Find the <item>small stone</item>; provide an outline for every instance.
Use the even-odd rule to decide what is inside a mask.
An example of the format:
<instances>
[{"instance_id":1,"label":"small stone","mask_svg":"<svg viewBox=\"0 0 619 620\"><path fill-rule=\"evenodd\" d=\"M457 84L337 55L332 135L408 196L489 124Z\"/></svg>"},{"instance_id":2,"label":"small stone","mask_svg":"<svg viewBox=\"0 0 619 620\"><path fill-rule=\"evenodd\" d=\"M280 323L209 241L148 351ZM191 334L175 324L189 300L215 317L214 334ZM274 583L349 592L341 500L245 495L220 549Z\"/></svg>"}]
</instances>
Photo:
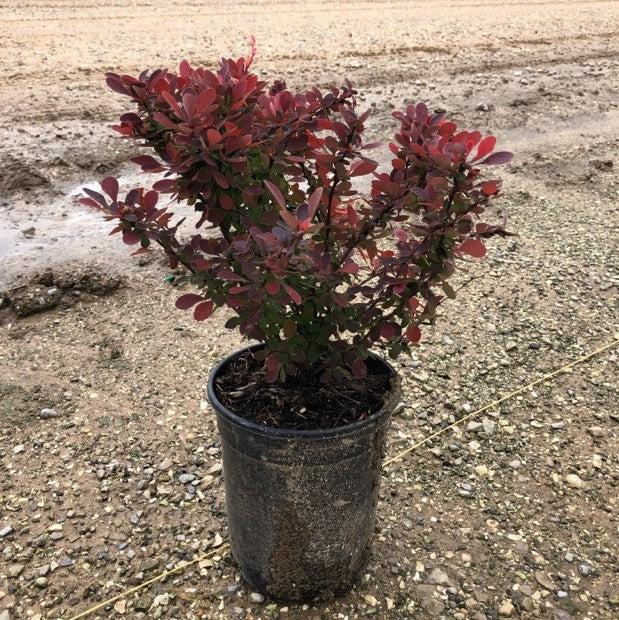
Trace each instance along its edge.
<instances>
[{"instance_id":1,"label":"small stone","mask_svg":"<svg viewBox=\"0 0 619 620\"><path fill-rule=\"evenodd\" d=\"M578 570L581 575L586 577L592 575L593 571L593 570L589 565L585 564L581 564L578 566Z\"/></svg>"},{"instance_id":2,"label":"small stone","mask_svg":"<svg viewBox=\"0 0 619 620\"><path fill-rule=\"evenodd\" d=\"M598 426L593 426L588 429L589 434L595 438L599 438L603 437L605 433L603 428Z\"/></svg>"},{"instance_id":3,"label":"small stone","mask_svg":"<svg viewBox=\"0 0 619 620\"><path fill-rule=\"evenodd\" d=\"M192 474L184 473L179 476L179 482L183 484L188 484L195 480L196 476Z\"/></svg>"},{"instance_id":4,"label":"small stone","mask_svg":"<svg viewBox=\"0 0 619 620\"><path fill-rule=\"evenodd\" d=\"M0 612L0 620L12 620L9 610L4 610Z\"/></svg>"},{"instance_id":5,"label":"small stone","mask_svg":"<svg viewBox=\"0 0 619 620\"><path fill-rule=\"evenodd\" d=\"M14 578L18 577L23 571L24 569L24 565L22 564L14 564L9 566L8 571L9 577Z\"/></svg>"},{"instance_id":6,"label":"small stone","mask_svg":"<svg viewBox=\"0 0 619 620\"><path fill-rule=\"evenodd\" d=\"M437 617L441 615L444 611L444 606L442 602L432 597L433 598L426 598L423 600L421 602L422 607L429 617Z\"/></svg>"},{"instance_id":7,"label":"small stone","mask_svg":"<svg viewBox=\"0 0 619 620\"><path fill-rule=\"evenodd\" d=\"M251 592L250 594L250 598L251 602L256 603L260 603L264 602L265 598L263 595L257 592Z\"/></svg>"},{"instance_id":8,"label":"small stone","mask_svg":"<svg viewBox=\"0 0 619 620\"><path fill-rule=\"evenodd\" d=\"M158 595L154 598L152 603L150 609L155 609L159 607L167 607L169 604L169 593L164 593Z\"/></svg>"},{"instance_id":9,"label":"small stone","mask_svg":"<svg viewBox=\"0 0 619 620\"><path fill-rule=\"evenodd\" d=\"M38 577L34 582L36 586L40 589L44 589L48 587L48 579L45 577Z\"/></svg>"},{"instance_id":10,"label":"small stone","mask_svg":"<svg viewBox=\"0 0 619 620\"><path fill-rule=\"evenodd\" d=\"M150 607L150 598L146 595L142 596L135 602L134 607L136 611L140 611L144 612L149 611Z\"/></svg>"},{"instance_id":11,"label":"small stone","mask_svg":"<svg viewBox=\"0 0 619 620\"><path fill-rule=\"evenodd\" d=\"M585 485L583 481L578 475L574 474L567 474L569 475L565 476L565 480L568 485L573 488L581 488Z\"/></svg>"},{"instance_id":12,"label":"small stone","mask_svg":"<svg viewBox=\"0 0 619 620\"><path fill-rule=\"evenodd\" d=\"M173 465L173 461L170 459L165 459L158 465L159 470L164 471L171 468Z\"/></svg>"},{"instance_id":13,"label":"small stone","mask_svg":"<svg viewBox=\"0 0 619 620\"><path fill-rule=\"evenodd\" d=\"M520 460L518 459L513 459L513 460L509 462L509 466L514 469L518 469L520 468L522 464Z\"/></svg>"},{"instance_id":14,"label":"small stone","mask_svg":"<svg viewBox=\"0 0 619 620\"><path fill-rule=\"evenodd\" d=\"M603 462L601 456L596 454L592 459L592 463L593 467L597 469L601 469L603 466Z\"/></svg>"},{"instance_id":15,"label":"small stone","mask_svg":"<svg viewBox=\"0 0 619 620\"><path fill-rule=\"evenodd\" d=\"M428 578L429 583L437 585L443 585L448 584L450 580L448 575L444 571L439 568L434 568L431 572Z\"/></svg>"},{"instance_id":16,"label":"small stone","mask_svg":"<svg viewBox=\"0 0 619 620\"><path fill-rule=\"evenodd\" d=\"M558 593L557 594L558 598L563 599L568 597L568 593L566 591L560 590L556 592Z\"/></svg>"},{"instance_id":17,"label":"small stone","mask_svg":"<svg viewBox=\"0 0 619 620\"><path fill-rule=\"evenodd\" d=\"M570 552L567 552L564 557L564 559L568 562L573 562L573 561L575 558L574 554Z\"/></svg>"},{"instance_id":18,"label":"small stone","mask_svg":"<svg viewBox=\"0 0 619 620\"><path fill-rule=\"evenodd\" d=\"M126 610L126 600L122 599L121 599L114 604L114 610L119 614L125 614Z\"/></svg>"},{"instance_id":19,"label":"small stone","mask_svg":"<svg viewBox=\"0 0 619 620\"><path fill-rule=\"evenodd\" d=\"M0 530L0 539L8 536L14 532L14 528L10 525L8 525L1 529Z\"/></svg>"},{"instance_id":20,"label":"small stone","mask_svg":"<svg viewBox=\"0 0 619 620\"><path fill-rule=\"evenodd\" d=\"M501 603L498 610L499 615L503 617L511 617L515 609L513 604L512 604L511 600L506 600Z\"/></svg>"},{"instance_id":21,"label":"small stone","mask_svg":"<svg viewBox=\"0 0 619 620\"><path fill-rule=\"evenodd\" d=\"M211 466L207 472L208 475L214 475L220 473L222 470L222 464L220 463L216 463L215 465Z\"/></svg>"},{"instance_id":22,"label":"small stone","mask_svg":"<svg viewBox=\"0 0 619 620\"><path fill-rule=\"evenodd\" d=\"M555 588L554 582L542 571L535 571L535 577L536 581L544 588L552 592Z\"/></svg>"},{"instance_id":23,"label":"small stone","mask_svg":"<svg viewBox=\"0 0 619 620\"><path fill-rule=\"evenodd\" d=\"M42 408L39 413L39 417L42 419L47 419L59 417L59 415L54 409L48 408Z\"/></svg>"},{"instance_id":24,"label":"small stone","mask_svg":"<svg viewBox=\"0 0 619 620\"><path fill-rule=\"evenodd\" d=\"M365 594L363 597L365 602L369 605L373 607L374 607L378 606L379 602L373 595L369 594Z\"/></svg>"},{"instance_id":25,"label":"small stone","mask_svg":"<svg viewBox=\"0 0 619 620\"><path fill-rule=\"evenodd\" d=\"M24 452L25 450L25 448L23 444L19 444L19 445L14 446L13 451L14 454L19 454Z\"/></svg>"},{"instance_id":26,"label":"small stone","mask_svg":"<svg viewBox=\"0 0 619 620\"><path fill-rule=\"evenodd\" d=\"M476 475L482 477L486 477L488 474L488 470L487 466L482 464L475 467L475 471Z\"/></svg>"},{"instance_id":27,"label":"small stone","mask_svg":"<svg viewBox=\"0 0 619 620\"><path fill-rule=\"evenodd\" d=\"M488 419L489 418L484 418L483 417L482 422L483 429L486 434L490 436L494 434L495 432L495 423Z\"/></svg>"},{"instance_id":28,"label":"small stone","mask_svg":"<svg viewBox=\"0 0 619 620\"><path fill-rule=\"evenodd\" d=\"M513 340L508 340L505 346L505 351L510 352L516 350L518 346L517 342Z\"/></svg>"}]
</instances>

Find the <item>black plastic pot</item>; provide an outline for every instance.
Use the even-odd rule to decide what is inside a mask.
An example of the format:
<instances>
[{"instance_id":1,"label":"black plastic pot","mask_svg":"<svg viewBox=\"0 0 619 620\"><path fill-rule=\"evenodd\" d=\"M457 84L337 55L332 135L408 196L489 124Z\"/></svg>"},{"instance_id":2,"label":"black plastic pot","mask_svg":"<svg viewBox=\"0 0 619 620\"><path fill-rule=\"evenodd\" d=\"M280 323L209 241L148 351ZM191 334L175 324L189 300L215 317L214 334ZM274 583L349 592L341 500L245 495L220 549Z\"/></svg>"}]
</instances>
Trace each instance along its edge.
<instances>
[{"instance_id":1,"label":"black plastic pot","mask_svg":"<svg viewBox=\"0 0 619 620\"><path fill-rule=\"evenodd\" d=\"M374 527L385 435L391 414L399 397L397 376L392 366L374 355L370 363L381 365L392 377L393 388L382 410L360 422L334 429L309 431L269 428L248 421L224 407L215 394L215 380L230 361L248 350L244 349L226 358L213 369L208 381L208 397L216 412L222 443L224 477L231 549L240 567L243 578L257 591L282 601L301 601L317 596L330 597L346 592L364 573L369 557L371 539Z\"/></svg>"}]
</instances>

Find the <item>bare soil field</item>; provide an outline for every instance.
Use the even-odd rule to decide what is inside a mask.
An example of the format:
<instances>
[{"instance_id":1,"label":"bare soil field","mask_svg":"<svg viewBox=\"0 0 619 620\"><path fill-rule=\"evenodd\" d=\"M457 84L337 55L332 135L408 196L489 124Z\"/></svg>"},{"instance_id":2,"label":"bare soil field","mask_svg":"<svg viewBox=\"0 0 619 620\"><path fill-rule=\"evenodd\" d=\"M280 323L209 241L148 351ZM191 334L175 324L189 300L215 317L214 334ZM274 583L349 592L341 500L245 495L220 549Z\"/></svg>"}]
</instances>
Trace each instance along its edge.
<instances>
[{"instance_id":1,"label":"bare soil field","mask_svg":"<svg viewBox=\"0 0 619 620\"><path fill-rule=\"evenodd\" d=\"M420 99L465 126L493 133L516 158L505 170L503 208L517 237L493 242L485 265L471 269L475 280L428 333L412 358L398 361L405 394L389 435L388 454L393 454L481 406L619 336L619 220L617 172L619 147L617 2L603 1L285 1L0 0L0 291L0 619L69 618L182 562L194 559L227 539L219 441L204 392L207 374L219 357L242 345L237 335L224 329L224 312L199 325L172 306L177 292L159 255L132 260L116 238L107 238L108 224L77 204L77 191L112 171L134 181L135 171L125 163L135 149L108 129L127 103L104 86L103 72L136 73L146 67L175 67L182 58L211 67L221 55L244 54L249 35L257 35L257 68L267 78L284 77L293 88L350 78L364 94L360 103L374 108L370 132L378 139L394 127L392 109ZM526 392L444 434L384 470L372 561L361 585L339 600L286 606L262 598L244 586L226 550L95 612L97 618L474 618L619 618L619 349L612 348L566 374Z\"/></svg>"}]
</instances>

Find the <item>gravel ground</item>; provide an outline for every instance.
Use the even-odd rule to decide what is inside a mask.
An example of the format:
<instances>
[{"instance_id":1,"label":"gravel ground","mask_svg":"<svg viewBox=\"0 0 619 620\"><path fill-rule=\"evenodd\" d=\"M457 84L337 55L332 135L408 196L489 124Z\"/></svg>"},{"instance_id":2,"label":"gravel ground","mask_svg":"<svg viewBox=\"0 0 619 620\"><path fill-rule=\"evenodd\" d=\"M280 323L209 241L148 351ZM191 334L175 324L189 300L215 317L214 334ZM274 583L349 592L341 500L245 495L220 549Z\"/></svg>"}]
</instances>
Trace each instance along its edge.
<instances>
[{"instance_id":1,"label":"gravel ground","mask_svg":"<svg viewBox=\"0 0 619 620\"><path fill-rule=\"evenodd\" d=\"M104 2L33 0L0 6L0 59L7 68L0 89L0 151L3 163L0 179L0 370L0 620L70 617L185 560L191 560L227 538L218 437L203 391L206 375L216 360L242 343L224 328L224 312L200 326L172 307L178 291L164 280L167 272L159 257L131 260L117 242L106 238L107 225L75 205L74 188L124 166L129 150L107 129L124 102L106 91L100 75L106 70L134 72L145 66L173 65L182 57L207 64L231 50L240 53L251 32L259 38L259 70L299 86L349 75L375 109L371 130L378 138L394 127L389 113L402 102L422 100L468 126L494 132L516 158L506 170L503 206L518 237L493 243L488 259L466 275L475 278L410 358L399 361L405 393L388 441L391 455L490 401L619 336L619 226L616 171L619 134L616 3L610 2L257 2ZM439 437L384 471L373 557L363 584L336 602L283 607L250 592L241 582L231 557L224 552L93 614L100 618L476 618L615 618L619 616L619 399L617 347Z\"/></svg>"}]
</instances>

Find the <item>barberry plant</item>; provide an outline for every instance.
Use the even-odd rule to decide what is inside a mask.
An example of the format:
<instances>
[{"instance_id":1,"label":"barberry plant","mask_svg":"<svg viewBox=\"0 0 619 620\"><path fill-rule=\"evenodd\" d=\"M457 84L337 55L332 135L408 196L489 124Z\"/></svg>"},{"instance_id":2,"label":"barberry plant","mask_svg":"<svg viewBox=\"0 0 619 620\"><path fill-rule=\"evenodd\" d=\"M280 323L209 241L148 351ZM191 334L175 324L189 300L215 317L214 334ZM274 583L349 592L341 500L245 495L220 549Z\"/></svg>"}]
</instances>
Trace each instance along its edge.
<instances>
[{"instance_id":1,"label":"barberry plant","mask_svg":"<svg viewBox=\"0 0 619 620\"><path fill-rule=\"evenodd\" d=\"M394 114L401 126L389 145L393 156L389 170L381 171L366 152L378 145L364 143L363 136L369 112L357 113L356 92L347 79L342 87L294 93L280 80L268 87L251 70L255 46L248 57L222 60L216 72L181 62L178 73L160 69L134 77L109 73L106 82L113 90L132 99L136 111L122 115L116 132L153 148L155 156L141 155L133 159L146 173L164 173L151 189L135 188L120 198L118 180L110 176L101 181L102 193L87 189L82 202L105 212L126 244L140 246L136 254L150 251L154 242L163 248L172 268L184 267L195 291L178 297L176 307L191 311L198 322L206 319L219 307L226 306L234 313L225 326L266 345L260 354L269 383L308 372L319 373L324 382L367 374L366 360L370 347L380 344L395 358L422 338L422 326L434 319L438 305L456 294L448 281L455 272L486 253L485 239L506 233L503 226L484 222L484 211L499 192L500 181L481 177L481 167L509 162L511 153L495 152L495 137L462 130L420 102ZM182 238L168 204L184 201L196 211L195 234ZM353 181L371 174L370 195L362 194Z\"/></svg>"}]
</instances>

